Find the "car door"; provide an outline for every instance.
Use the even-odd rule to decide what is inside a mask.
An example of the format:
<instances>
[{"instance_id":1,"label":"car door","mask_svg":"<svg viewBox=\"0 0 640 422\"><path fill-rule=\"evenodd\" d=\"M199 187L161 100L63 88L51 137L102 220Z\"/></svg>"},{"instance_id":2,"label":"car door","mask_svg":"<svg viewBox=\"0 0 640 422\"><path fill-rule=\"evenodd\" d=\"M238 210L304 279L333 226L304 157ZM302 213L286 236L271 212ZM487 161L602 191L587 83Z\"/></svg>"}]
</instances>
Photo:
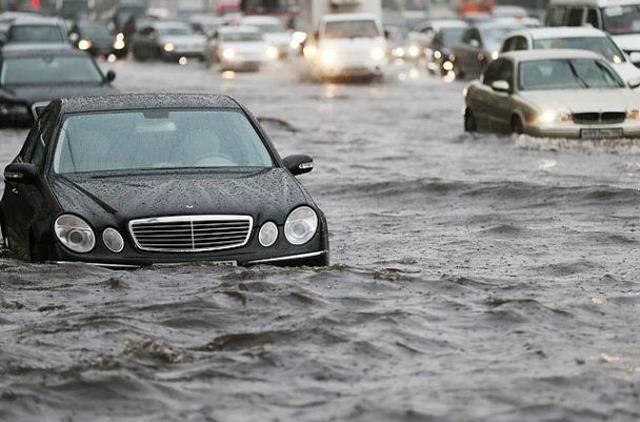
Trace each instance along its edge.
<instances>
[{"instance_id":1,"label":"car door","mask_svg":"<svg viewBox=\"0 0 640 422\"><path fill-rule=\"evenodd\" d=\"M43 186L44 179L41 177L45 163L47 148L52 130L54 114L50 111L46 111L34 125L28 136L25 150L20 158L21 162L34 164L38 168L39 180L29 183L8 182L6 188L10 192L6 198L4 207L11 215L7 222L13 244L19 254L25 257L30 257L31 228L36 220L40 219L46 211Z\"/></svg>"},{"instance_id":2,"label":"car door","mask_svg":"<svg viewBox=\"0 0 640 422\"><path fill-rule=\"evenodd\" d=\"M500 132L511 132L512 127L511 122L514 111L514 107L512 95L514 88L514 63L509 59L503 58L497 70L497 80L508 81L511 91L507 93L491 90L491 102L493 106L490 111L492 115L493 130Z\"/></svg>"},{"instance_id":3,"label":"car door","mask_svg":"<svg viewBox=\"0 0 640 422\"><path fill-rule=\"evenodd\" d=\"M491 129L492 126L491 121L492 120L491 109L493 107L492 100L493 95L491 85L498 77L498 73L502 60L500 58L490 64L482 77L481 83L474 83L470 89L467 98L467 104L476 118L479 129Z\"/></svg>"}]
</instances>

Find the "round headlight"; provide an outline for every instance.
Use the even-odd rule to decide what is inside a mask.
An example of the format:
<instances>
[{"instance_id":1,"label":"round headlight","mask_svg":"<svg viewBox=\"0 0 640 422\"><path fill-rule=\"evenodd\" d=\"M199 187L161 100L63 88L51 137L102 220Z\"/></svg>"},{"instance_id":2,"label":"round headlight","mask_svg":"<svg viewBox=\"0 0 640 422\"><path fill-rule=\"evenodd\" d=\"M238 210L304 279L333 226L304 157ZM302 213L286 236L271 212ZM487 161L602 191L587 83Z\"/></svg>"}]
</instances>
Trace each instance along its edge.
<instances>
[{"instance_id":1,"label":"round headlight","mask_svg":"<svg viewBox=\"0 0 640 422\"><path fill-rule=\"evenodd\" d=\"M273 245L276 241L278 237L278 229L275 223L271 222L266 222L261 228L259 232L259 240L260 244L264 247L269 247Z\"/></svg>"},{"instance_id":2,"label":"round headlight","mask_svg":"<svg viewBox=\"0 0 640 422\"><path fill-rule=\"evenodd\" d=\"M173 52L175 49L175 45L172 43L166 43L163 48L165 52Z\"/></svg>"},{"instance_id":3,"label":"round headlight","mask_svg":"<svg viewBox=\"0 0 640 422\"><path fill-rule=\"evenodd\" d=\"M56 219L54 226L54 230L57 237L62 244L73 252L82 253L87 253L94 249L95 243L95 236L93 231L89 224L81 218L74 215L62 215Z\"/></svg>"},{"instance_id":4,"label":"round headlight","mask_svg":"<svg viewBox=\"0 0 640 422\"><path fill-rule=\"evenodd\" d=\"M315 234L318 227L318 216L314 210L307 206L301 206L292 211L289 215L285 223L284 231L286 239L293 245L301 245L307 243Z\"/></svg>"},{"instance_id":5,"label":"round headlight","mask_svg":"<svg viewBox=\"0 0 640 422\"><path fill-rule=\"evenodd\" d=\"M124 248L124 240L122 236L116 229L112 228L108 228L103 231L102 238L105 245L111 252L116 253L120 253Z\"/></svg>"}]
</instances>

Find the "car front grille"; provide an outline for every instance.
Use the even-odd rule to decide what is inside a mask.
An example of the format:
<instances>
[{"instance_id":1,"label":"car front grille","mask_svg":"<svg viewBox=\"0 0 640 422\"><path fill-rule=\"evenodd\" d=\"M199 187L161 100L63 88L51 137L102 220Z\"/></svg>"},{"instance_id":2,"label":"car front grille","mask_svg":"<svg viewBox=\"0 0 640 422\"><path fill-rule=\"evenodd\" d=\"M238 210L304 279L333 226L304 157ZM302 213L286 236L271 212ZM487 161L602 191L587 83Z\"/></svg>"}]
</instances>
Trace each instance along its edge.
<instances>
[{"instance_id":1,"label":"car front grille","mask_svg":"<svg viewBox=\"0 0 640 422\"><path fill-rule=\"evenodd\" d=\"M177 216L152 218L133 220L129 222L129 231L138 249L145 251L183 253L190 253L214 251L241 247L247 245L253 226L253 218L249 216L227 215L194 215L192 216Z\"/></svg>"},{"instance_id":2,"label":"car front grille","mask_svg":"<svg viewBox=\"0 0 640 422\"><path fill-rule=\"evenodd\" d=\"M626 117L626 112L605 112L601 113L597 112L588 112L586 113L574 113L573 118L574 122L580 124L612 124L621 123L625 121Z\"/></svg>"}]
</instances>

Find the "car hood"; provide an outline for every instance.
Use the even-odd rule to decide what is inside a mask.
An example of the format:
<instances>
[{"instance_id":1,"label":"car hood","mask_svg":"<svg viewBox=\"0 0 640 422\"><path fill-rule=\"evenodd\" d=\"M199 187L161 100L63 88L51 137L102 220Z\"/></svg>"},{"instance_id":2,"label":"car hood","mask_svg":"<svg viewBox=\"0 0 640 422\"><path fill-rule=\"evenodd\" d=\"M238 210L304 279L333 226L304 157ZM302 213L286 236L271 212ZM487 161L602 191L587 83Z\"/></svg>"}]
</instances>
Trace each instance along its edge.
<instances>
[{"instance_id":1,"label":"car hood","mask_svg":"<svg viewBox=\"0 0 640 422\"><path fill-rule=\"evenodd\" d=\"M324 39L319 43L320 49L333 49L339 51L340 54L345 54L354 53L357 55L364 52L367 56L373 47L386 48L386 42L384 38L380 37L374 37L372 38L337 39Z\"/></svg>"},{"instance_id":2,"label":"car hood","mask_svg":"<svg viewBox=\"0 0 640 422\"><path fill-rule=\"evenodd\" d=\"M622 78L624 80L628 82L640 79L640 68L637 67L629 61L617 64L611 64L614 68Z\"/></svg>"},{"instance_id":3,"label":"car hood","mask_svg":"<svg viewBox=\"0 0 640 422\"><path fill-rule=\"evenodd\" d=\"M161 44L172 43L176 45L186 45L201 44L203 45L207 43L207 38L201 35L195 34L196 35L172 36L164 36L160 39Z\"/></svg>"},{"instance_id":4,"label":"car hood","mask_svg":"<svg viewBox=\"0 0 640 422\"><path fill-rule=\"evenodd\" d=\"M310 199L293 176L281 167L251 172L198 172L145 175L92 178L81 176L55 177L51 184L52 190L64 212L76 213L94 222L115 217L121 221L139 218L182 215L205 214L229 214L252 215L258 222L272 220L282 225L287 214L296 206L305 203L311 203Z\"/></svg>"},{"instance_id":5,"label":"car hood","mask_svg":"<svg viewBox=\"0 0 640 422\"><path fill-rule=\"evenodd\" d=\"M521 92L521 96L528 102L532 103L537 108L541 110L550 109L562 111L577 112L619 112L626 111L630 108L638 108L635 99L635 95L631 90L625 89L607 89L595 90L553 90L527 91Z\"/></svg>"},{"instance_id":6,"label":"car hood","mask_svg":"<svg viewBox=\"0 0 640 422\"><path fill-rule=\"evenodd\" d=\"M78 96L97 96L113 94L119 92L110 85L94 84L66 84L57 86L51 85L46 85L38 86L34 85L14 86L5 86L0 92L0 98L31 105L38 102L46 102L54 99Z\"/></svg>"},{"instance_id":7,"label":"car hood","mask_svg":"<svg viewBox=\"0 0 640 422\"><path fill-rule=\"evenodd\" d=\"M617 35L612 37L613 39L620 48L627 52L634 51L640 51L640 33L633 34Z\"/></svg>"},{"instance_id":8,"label":"car hood","mask_svg":"<svg viewBox=\"0 0 640 422\"><path fill-rule=\"evenodd\" d=\"M287 32L280 33L268 33L264 34L264 40L269 43L276 45L288 45L291 40L291 34Z\"/></svg>"}]
</instances>

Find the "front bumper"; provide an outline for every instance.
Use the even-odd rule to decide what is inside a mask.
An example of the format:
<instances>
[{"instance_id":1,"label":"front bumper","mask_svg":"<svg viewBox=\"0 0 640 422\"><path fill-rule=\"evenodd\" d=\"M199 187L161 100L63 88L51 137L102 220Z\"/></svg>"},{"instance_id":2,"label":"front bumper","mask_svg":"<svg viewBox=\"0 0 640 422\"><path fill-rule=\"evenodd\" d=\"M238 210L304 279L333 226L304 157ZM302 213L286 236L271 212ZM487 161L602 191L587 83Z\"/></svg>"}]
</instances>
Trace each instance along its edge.
<instances>
[{"instance_id":1,"label":"front bumper","mask_svg":"<svg viewBox=\"0 0 640 422\"><path fill-rule=\"evenodd\" d=\"M221 62L221 67L225 70L257 70L263 65L265 61L260 59L254 58L246 58L240 57L232 60L223 59Z\"/></svg>"},{"instance_id":2,"label":"front bumper","mask_svg":"<svg viewBox=\"0 0 640 422\"><path fill-rule=\"evenodd\" d=\"M366 64L338 64L330 66L324 65L318 65L317 68L321 77L330 78L337 78L341 77L345 78L368 77L383 76L385 66L381 63L378 64L374 63L368 63Z\"/></svg>"},{"instance_id":3,"label":"front bumper","mask_svg":"<svg viewBox=\"0 0 640 422\"><path fill-rule=\"evenodd\" d=\"M197 58L203 60L205 59L207 55L206 51L202 50L175 50L170 52L162 51L162 58L166 60L177 60L183 57L190 58Z\"/></svg>"},{"instance_id":4,"label":"front bumper","mask_svg":"<svg viewBox=\"0 0 640 422\"><path fill-rule=\"evenodd\" d=\"M235 261L209 261L215 263L220 263L226 265L239 265L243 266L262 265L287 266L319 266L328 265L329 261L329 250L323 250L308 253L282 256L267 258L240 263ZM144 265L113 263L78 261L49 261L46 263L61 265L81 263L85 265L95 266L114 269L135 269L143 267ZM168 266L183 265L195 262L208 262L204 260L195 260L193 261L171 262L164 263L160 262L146 265L157 266Z\"/></svg>"},{"instance_id":5,"label":"front bumper","mask_svg":"<svg viewBox=\"0 0 640 422\"><path fill-rule=\"evenodd\" d=\"M579 124L572 121L552 123L533 123L525 126L525 133L529 135L538 137L561 138L593 140L598 138L582 137L583 131L602 130L608 131L611 130L615 131L619 129L622 134L621 138L640 138L640 121L631 123L628 120L618 124Z\"/></svg>"}]
</instances>

